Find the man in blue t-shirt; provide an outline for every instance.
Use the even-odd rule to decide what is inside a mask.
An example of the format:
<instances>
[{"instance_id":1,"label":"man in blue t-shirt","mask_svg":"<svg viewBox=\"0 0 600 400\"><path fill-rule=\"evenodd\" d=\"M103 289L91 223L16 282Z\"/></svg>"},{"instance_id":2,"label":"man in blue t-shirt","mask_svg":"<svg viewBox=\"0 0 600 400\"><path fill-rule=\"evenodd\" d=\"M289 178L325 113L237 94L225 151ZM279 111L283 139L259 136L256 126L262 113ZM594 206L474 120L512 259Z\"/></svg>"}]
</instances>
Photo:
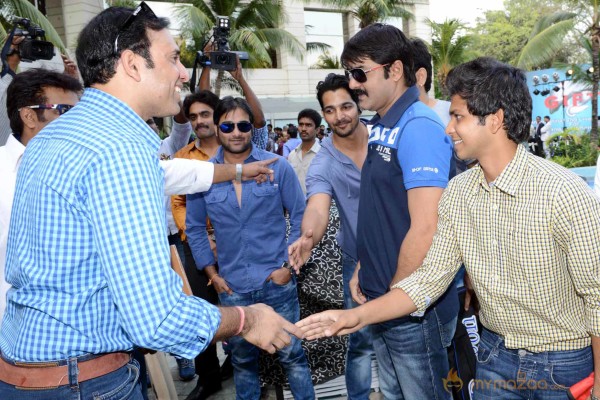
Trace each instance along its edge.
<instances>
[{"instance_id":1,"label":"man in blue t-shirt","mask_svg":"<svg viewBox=\"0 0 600 400\"><path fill-rule=\"evenodd\" d=\"M359 263L350 284L353 297L360 303L380 297L390 290L390 286L409 275L420 266L431 244L437 223L437 207L443 191L454 172L452 140L444 134L444 128L436 113L420 101L413 65L412 45L400 30L390 25L373 24L360 31L346 43L341 58L352 88L358 94L360 107L378 113L372 120L367 158L362 169L357 231L357 244ZM385 398L402 399L443 399L451 397L442 384L449 370L446 348L453 336L458 308L458 300L455 287L451 287L421 318L405 317L372 326L373 344L379 365L379 379Z\"/></svg>"}]
</instances>

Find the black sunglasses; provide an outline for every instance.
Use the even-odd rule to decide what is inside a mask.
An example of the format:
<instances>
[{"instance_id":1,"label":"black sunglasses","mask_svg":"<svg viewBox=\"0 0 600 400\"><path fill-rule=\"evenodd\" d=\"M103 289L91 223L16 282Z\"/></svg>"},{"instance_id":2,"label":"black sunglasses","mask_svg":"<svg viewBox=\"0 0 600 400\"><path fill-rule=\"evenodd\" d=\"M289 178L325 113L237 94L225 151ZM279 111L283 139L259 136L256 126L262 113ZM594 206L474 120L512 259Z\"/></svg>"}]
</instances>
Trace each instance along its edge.
<instances>
[{"instance_id":1,"label":"black sunglasses","mask_svg":"<svg viewBox=\"0 0 600 400\"><path fill-rule=\"evenodd\" d=\"M367 77L366 74L370 72L378 69L390 65L389 63L387 64L379 65L374 67L367 70L364 70L360 68L356 68L349 70L344 70L344 71L346 78L350 79L350 77L351 77L359 83L363 83L367 81Z\"/></svg>"},{"instance_id":2,"label":"black sunglasses","mask_svg":"<svg viewBox=\"0 0 600 400\"><path fill-rule=\"evenodd\" d=\"M236 124L236 123L228 121L227 121L220 124L219 123L219 128L222 133L232 133L236 125L237 125L238 130L243 133L247 133L247 132L251 131L252 127L251 123L247 121L241 121Z\"/></svg>"},{"instance_id":3,"label":"black sunglasses","mask_svg":"<svg viewBox=\"0 0 600 400\"><path fill-rule=\"evenodd\" d=\"M72 108L74 107L74 105L64 104L41 104L39 105L25 106L26 108L35 109L54 109L58 111L59 115L63 115L64 114Z\"/></svg>"},{"instance_id":4,"label":"black sunglasses","mask_svg":"<svg viewBox=\"0 0 600 400\"><path fill-rule=\"evenodd\" d=\"M157 18L155 14L151 9L145 2L141 2L127 18L120 27L114 43L114 54L118 56L118 41L121 34L127 29L131 26L137 16L141 14L145 14L150 18Z\"/></svg>"}]
</instances>

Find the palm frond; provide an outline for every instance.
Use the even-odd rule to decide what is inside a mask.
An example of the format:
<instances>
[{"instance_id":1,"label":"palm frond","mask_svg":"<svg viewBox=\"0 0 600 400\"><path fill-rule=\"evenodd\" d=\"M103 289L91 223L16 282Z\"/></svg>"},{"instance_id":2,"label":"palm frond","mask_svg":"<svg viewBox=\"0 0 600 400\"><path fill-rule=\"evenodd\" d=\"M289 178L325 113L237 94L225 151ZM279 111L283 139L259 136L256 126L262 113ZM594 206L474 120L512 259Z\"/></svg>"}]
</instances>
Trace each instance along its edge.
<instances>
[{"instance_id":1,"label":"palm frond","mask_svg":"<svg viewBox=\"0 0 600 400\"><path fill-rule=\"evenodd\" d=\"M571 19L561 21L552 25L545 29L529 40L522 50L517 61L517 67L525 69L530 69L548 62L552 59L563 46L564 38L567 33L572 30L575 21Z\"/></svg>"},{"instance_id":2,"label":"palm frond","mask_svg":"<svg viewBox=\"0 0 600 400\"><path fill-rule=\"evenodd\" d=\"M327 51L332 48L332 46L326 43L320 42L307 42L306 45L306 49L307 53L314 53L319 52L323 53Z\"/></svg>"}]
</instances>

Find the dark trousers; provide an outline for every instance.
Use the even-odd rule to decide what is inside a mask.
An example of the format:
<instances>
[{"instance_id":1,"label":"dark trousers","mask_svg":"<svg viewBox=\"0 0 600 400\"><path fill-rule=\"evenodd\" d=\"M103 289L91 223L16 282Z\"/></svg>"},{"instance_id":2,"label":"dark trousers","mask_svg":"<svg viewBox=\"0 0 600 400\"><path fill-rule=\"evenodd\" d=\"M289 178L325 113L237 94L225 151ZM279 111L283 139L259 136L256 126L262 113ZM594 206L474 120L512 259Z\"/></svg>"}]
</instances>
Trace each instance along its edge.
<instances>
[{"instance_id":1,"label":"dark trousers","mask_svg":"<svg viewBox=\"0 0 600 400\"><path fill-rule=\"evenodd\" d=\"M205 273L197 269L188 243L186 240L183 244L185 259L184 268L194 296L199 297L215 305L218 305L218 296L213 286L207 286L208 280ZM217 351L216 344L210 344L206 349L195 358L195 371L198 376L198 383L204 386L211 386L221 382L220 366Z\"/></svg>"}]
</instances>

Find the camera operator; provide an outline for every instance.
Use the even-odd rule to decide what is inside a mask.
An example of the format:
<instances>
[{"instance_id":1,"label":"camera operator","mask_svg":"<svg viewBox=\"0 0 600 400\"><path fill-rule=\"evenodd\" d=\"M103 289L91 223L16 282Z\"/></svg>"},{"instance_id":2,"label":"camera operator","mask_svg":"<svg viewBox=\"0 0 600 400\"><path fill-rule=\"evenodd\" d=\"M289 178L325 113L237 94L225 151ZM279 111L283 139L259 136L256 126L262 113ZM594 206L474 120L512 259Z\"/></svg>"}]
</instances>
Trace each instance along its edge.
<instances>
[{"instance_id":1,"label":"camera operator","mask_svg":"<svg viewBox=\"0 0 600 400\"><path fill-rule=\"evenodd\" d=\"M13 80L13 76L10 72L1 77L0 80L0 146L5 145L9 136L12 134L8 115L6 111L7 105L7 96L6 92L8 87ZM21 60L19 49L19 44L25 40L25 36L15 36L12 40L11 47L6 57L6 61L11 72L16 73ZM74 61L70 59L65 55L61 54L64 67L64 73L79 81L80 77L77 67Z\"/></svg>"},{"instance_id":2,"label":"camera operator","mask_svg":"<svg viewBox=\"0 0 600 400\"><path fill-rule=\"evenodd\" d=\"M242 90L245 99L248 103L254 116L254 119L252 135L252 142L259 148L265 150L268 140L268 130L265 118L260 101L244 77L242 68L239 56L236 55L236 70L228 71L240 86ZM211 67L206 64L203 68L198 87L199 90L211 90L210 85L210 73ZM209 51L205 51L205 55L209 55Z\"/></svg>"}]
</instances>

